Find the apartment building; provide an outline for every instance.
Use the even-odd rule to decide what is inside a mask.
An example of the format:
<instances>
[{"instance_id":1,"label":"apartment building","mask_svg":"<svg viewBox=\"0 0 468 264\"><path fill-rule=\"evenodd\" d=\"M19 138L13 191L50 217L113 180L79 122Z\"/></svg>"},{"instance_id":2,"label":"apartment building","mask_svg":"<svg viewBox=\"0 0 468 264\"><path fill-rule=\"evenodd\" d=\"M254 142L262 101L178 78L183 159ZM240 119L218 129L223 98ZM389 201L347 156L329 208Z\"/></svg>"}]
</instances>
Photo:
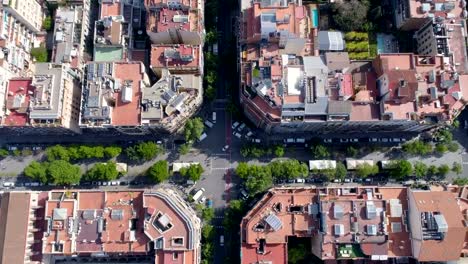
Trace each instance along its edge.
<instances>
[{"instance_id":1,"label":"apartment building","mask_svg":"<svg viewBox=\"0 0 468 264\"><path fill-rule=\"evenodd\" d=\"M140 50L145 48L145 44L142 40L142 34L145 23L143 13L143 6L142 1L136 0L100 0L99 19L95 22L94 39L94 61L115 61L128 59L133 60L132 53L134 49Z\"/></svg>"},{"instance_id":2,"label":"apartment building","mask_svg":"<svg viewBox=\"0 0 468 264\"><path fill-rule=\"evenodd\" d=\"M446 63L446 57L441 55L433 56L428 55L400 54L382 54L377 57L374 62L374 67L377 73L377 88L381 97L380 112L383 120L405 120L409 119L427 123L449 122L457 116L465 106L465 97L468 93L467 87L468 75L458 73L454 67Z\"/></svg>"},{"instance_id":3,"label":"apartment building","mask_svg":"<svg viewBox=\"0 0 468 264\"><path fill-rule=\"evenodd\" d=\"M39 201L40 193L36 192L5 192L0 195L0 263L18 263L37 264L41 263L42 258L41 254L40 245L42 235L40 231L42 212L43 208Z\"/></svg>"},{"instance_id":4,"label":"apartment building","mask_svg":"<svg viewBox=\"0 0 468 264\"><path fill-rule=\"evenodd\" d=\"M465 207L456 193L448 191L418 191L400 187L367 187L325 188L272 188L243 219L241 223L241 263L287 263L288 241L289 237L306 238L311 240L310 252L324 261L349 260L392 261L399 263L407 263L410 258L420 261L445 261L458 260L465 244L466 226L462 220L462 213Z\"/></svg>"},{"instance_id":5,"label":"apartment building","mask_svg":"<svg viewBox=\"0 0 468 264\"><path fill-rule=\"evenodd\" d=\"M83 28L82 20L83 18L83 6L75 6L71 8L65 7L59 7L56 12L55 16L54 37L54 42L51 62L58 64L66 63L69 64L71 69L78 71L81 71L83 59L84 40L81 35Z\"/></svg>"},{"instance_id":6,"label":"apartment building","mask_svg":"<svg viewBox=\"0 0 468 264\"><path fill-rule=\"evenodd\" d=\"M162 0L145 0L145 5L147 12L146 30L153 44L177 44L202 45L203 40L204 22L203 24L204 8L204 1L198 0L194 1L190 0L174 1Z\"/></svg>"},{"instance_id":7,"label":"apartment building","mask_svg":"<svg viewBox=\"0 0 468 264\"><path fill-rule=\"evenodd\" d=\"M1 131L16 134L49 134L80 133L78 122L80 102L80 87L77 81L77 75L67 64L37 63L35 66L35 72L32 78L20 78L11 80L8 87L7 108L1 127Z\"/></svg>"},{"instance_id":8,"label":"apartment building","mask_svg":"<svg viewBox=\"0 0 468 264\"><path fill-rule=\"evenodd\" d=\"M173 191L166 189L155 189L150 191L133 190L132 192L112 191L52 191L48 193L45 208L45 225L42 249L45 258L56 260L66 257L75 256L86 258L87 256L104 257L108 259L130 257L147 256L151 252L155 253L151 262L141 260L141 263L166 263L170 262L195 264L200 263L200 236L201 222L192 209Z\"/></svg>"},{"instance_id":9,"label":"apartment building","mask_svg":"<svg viewBox=\"0 0 468 264\"><path fill-rule=\"evenodd\" d=\"M82 94L82 104L80 122L80 127L84 130L88 130L106 132L117 132L127 134L138 134L147 133L141 127L142 111L140 104L142 100L142 91L149 86L149 80L144 65L140 62L89 62L86 67L86 78Z\"/></svg>"},{"instance_id":10,"label":"apartment building","mask_svg":"<svg viewBox=\"0 0 468 264\"><path fill-rule=\"evenodd\" d=\"M434 36L442 26L430 23L427 28L437 40L451 42L446 45L437 44L435 53L429 50L419 55L404 55L412 72L402 72L406 65L395 65L385 70L391 77L393 87L401 79L401 94L394 97L392 91L396 92L398 88L388 88L383 79L382 61L389 60L391 64L400 61L397 54L387 54L377 57L373 63L358 61L350 61L347 53L340 51L346 46L340 32L317 32L318 14L316 5L305 5L292 1L254 1L252 6L244 10L242 17L240 42L241 46L241 76L240 99L245 115L257 126L272 134L282 134L295 133L311 137L326 134L358 134L364 132L394 132L417 133L431 129L440 123L450 123L464 107L463 87L466 59L462 27L445 25L446 31L450 38ZM439 75L444 77L440 89L423 79L431 70L435 80L431 83L438 82ZM430 89L433 89L433 98L423 102L419 99L429 97Z\"/></svg>"},{"instance_id":11,"label":"apartment building","mask_svg":"<svg viewBox=\"0 0 468 264\"><path fill-rule=\"evenodd\" d=\"M204 2L187 0L180 1L154 0L145 0L145 6L147 15L146 26L147 33L152 42L149 63L153 71L159 79L155 84L143 90L142 111L142 125L151 131L164 131L172 133L180 129L188 119L198 110L202 103L203 93L203 49L204 27L203 19L204 11Z\"/></svg>"}]
</instances>

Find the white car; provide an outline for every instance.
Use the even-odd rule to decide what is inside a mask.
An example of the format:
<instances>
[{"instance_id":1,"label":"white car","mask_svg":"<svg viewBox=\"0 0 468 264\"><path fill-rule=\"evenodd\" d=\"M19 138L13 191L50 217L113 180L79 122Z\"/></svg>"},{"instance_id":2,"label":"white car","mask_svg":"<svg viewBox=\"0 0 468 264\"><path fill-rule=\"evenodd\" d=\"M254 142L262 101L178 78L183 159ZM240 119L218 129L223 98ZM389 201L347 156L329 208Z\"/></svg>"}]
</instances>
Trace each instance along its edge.
<instances>
[{"instance_id":1,"label":"white car","mask_svg":"<svg viewBox=\"0 0 468 264\"><path fill-rule=\"evenodd\" d=\"M245 123L242 123L238 128L239 133L241 131L245 128L245 125L246 127Z\"/></svg>"},{"instance_id":2,"label":"white car","mask_svg":"<svg viewBox=\"0 0 468 264\"><path fill-rule=\"evenodd\" d=\"M332 143L332 139L324 139L324 141L323 139L324 143Z\"/></svg>"},{"instance_id":3,"label":"white car","mask_svg":"<svg viewBox=\"0 0 468 264\"><path fill-rule=\"evenodd\" d=\"M305 179L296 179L296 183L305 183Z\"/></svg>"},{"instance_id":4,"label":"white car","mask_svg":"<svg viewBox=\"0 0 468 264\"><path fill-rule=\"evenodd\" d=\"M369 142L378 142L378 139L376 138L369 138Z\"/></svg>"},{"instance_id":5,"label":"white car","mask_svg":"<svg viewBox=\"0 0 468 264\"><path fill-rule=\"evenodd\" d=\"M200 204L204 204L206 201L206 197L204 196L202 197L201 198L199 202Z\"/></svg>"},{"instance_id":6,"label":"white car","mask_svg":"<svg viewBox=\"0 0 468 264\"><path fill-rule=\"evenodd\" d=\"M212 128L214 124L211 122L207 120L203 123L207 126L207 127Z\"/></svg>"},{"instance_id":7,"label":"white car","mask_svg":"<svg viewBox=\"0 0 468 264\"><path fill-rule=\"evenodd\" d=\"M121 184L117 181L112 181L111 180L110 185L115 186Z\"/></svg>"},{"instance_id":8,"label":"white car","mask_svg":"<svg viewBox=\"0 0 468 264\"><path fill-rule=\"evenodd\" d=\"M236 132L235 131L234 136L235 136L239 139L241 139L241 134Z\"/></svg>"},{"instance_id":9,"label":"white car","mask_svg":"<svg viewBox=\"0 0 468 264\"><path fill-rule=\"evenodd\" d=\"M352 180L348 178L345 178L344 181L345 183L349 183L353 181Z\"/></svg>"},{"instance_id":10,"label":"white car","mask_svg":"<svg viewBox=\"0 0 468 264\"><path fill-rule=\"evenodd\" d=\"M358 142L358 139L354 138L351 138L350 141L353 142Z\"/></svg>"},{"instance_id":11,"label":"white car","mask_svg":"<svg viewBox=\"0 0 468 264\"><path fill-rule=\"evenodd\" d=\"M345 143L349 142L349 139L342 139L344 138L340 139L341 144L342 143Z\"/></svg>"},{"instance_id":12,"label":"white car","mask_svg":"<svg viewBox=\"0 0 468 264\"><path fill-rule=\"evenodd\" d=\"M336 183L341 183L341 179L334 179L333 182Z\"/></svg>"},{"instance_id":13,"label":"white car","mask_svg":"<svg viewBox=\"0 0 468 264\"><path fill-rule=\"evenodd\" d=\"M389 141L388 138L381 138L381 142L388 142Z\"/></svg>"},{"instance_id":14,"label":"white car","mask_svg":"<svg viewBox=\"0 0 468 264\"><path fill-rule=\"evenodd\" d=\"M393 137L392 142L400 142L401 141L400 138L394 138Z\"/></svg>"},{"instance_id":15,"label":"white car","mask_svg":"<svg viewBox=\"0 0 468 264\"><path fill-rule=\"evenodd\" d=\"M251 137L253 134L253 132L249 131L246 135L246 137Z\"/></svg>"},{"instance_id":16,"label":"white car","mask_svg":"<svg viewBox=\"0 0 468 264\"><path fill-rule=\"evenodd\" d=\"M253 143L261 143L261 140L259 139L255 139L255 138L251 140Z\"/></svg>"},{"instance_id":17,"label":"white car","mask_svg":"<svg viewBox=\"0 0 468 264\"><path fill-rule=\"evenodd\" d=\"M233 130L237 128L239 126L239 122L236 122L232 124L232 128Z\"/></svg>"},{"instance_id":18,"label":"white car","mask_svg":"<svg viewBox=\"0 0 468 264\"><path fill-rule=\"evenodd\" d=\"M227 151L229 149L229 145L225 145L222 149L223 152Z\"/></svg>"},{"instance_id":19,"label":"white car","mask_svg":"<svg viewBox=\"0 0 468 264\"><path fill-rule=\"evenodd\" d=\"M15 185L15 183L13 182L4 182L3 185L5 187L14 187Z\"/></svg>"}]
</instances>

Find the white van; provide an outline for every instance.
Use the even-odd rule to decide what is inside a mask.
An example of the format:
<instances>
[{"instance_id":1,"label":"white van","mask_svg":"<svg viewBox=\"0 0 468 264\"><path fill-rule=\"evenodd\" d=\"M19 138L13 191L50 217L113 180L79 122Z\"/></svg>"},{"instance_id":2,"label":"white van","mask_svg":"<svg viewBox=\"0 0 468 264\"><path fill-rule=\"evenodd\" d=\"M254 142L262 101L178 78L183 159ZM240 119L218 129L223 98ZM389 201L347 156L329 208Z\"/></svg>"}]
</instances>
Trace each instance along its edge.
<instances>
[{"instance_id":1,"label":"white van","mask_svg":"<svg viewBox=\"0 0 468 264\"><path fill-rule=\"evenodd\" d=\"M213 123L216 123L216 112L213 112L212 115L212 119Z\"/></svg>"},{"instance_id":2,"label":"white van","mask_svg":"<svg viewBox=\"0 0 468 264\"><path fill-rule=\"evenodd\" d=\"M196 203L200 197L201 199L201 197L203 194L205 190L206 189L202 188L196 192L193 197L193 199Z\"/></svg>"},{"instance_id":3,"label":"white van","mask_svg":"<svg viewBox=\"0 0 468 264\"><path fill-rule=\"evenodd\" d=\"M207 126L207 127L212 128L214 124L211 122L207 120L203 123Z\"/></svg>"},{"instance_id":4,"label":"white van","mask_svg":"<svg viewBox=\"0 0 468 264\"><path fill-rule=\"evenodd\" d=\"M199 138L199 140L200 142L207 138L207 134L205 133L203 133Z\"/></svg>"}]
</instances>

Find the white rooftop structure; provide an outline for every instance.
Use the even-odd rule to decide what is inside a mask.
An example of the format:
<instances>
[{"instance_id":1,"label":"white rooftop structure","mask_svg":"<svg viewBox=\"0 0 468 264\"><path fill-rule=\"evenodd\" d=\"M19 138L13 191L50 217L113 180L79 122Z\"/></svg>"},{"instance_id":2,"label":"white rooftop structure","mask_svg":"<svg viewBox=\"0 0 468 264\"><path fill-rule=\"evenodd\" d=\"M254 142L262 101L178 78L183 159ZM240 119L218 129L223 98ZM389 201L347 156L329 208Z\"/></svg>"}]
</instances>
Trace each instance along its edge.
<instances>
[{"instance_id":1,"label":"white rooftop structure","mask_svg":"<svg viewBox=\"0 0 468 264\"><path fill-rule=\"evenodd\" d=\"M318 170L335 169L336 167L336 161L334 160L309 160L309 169L312 170Z\"/></svg>"}]
</instances>

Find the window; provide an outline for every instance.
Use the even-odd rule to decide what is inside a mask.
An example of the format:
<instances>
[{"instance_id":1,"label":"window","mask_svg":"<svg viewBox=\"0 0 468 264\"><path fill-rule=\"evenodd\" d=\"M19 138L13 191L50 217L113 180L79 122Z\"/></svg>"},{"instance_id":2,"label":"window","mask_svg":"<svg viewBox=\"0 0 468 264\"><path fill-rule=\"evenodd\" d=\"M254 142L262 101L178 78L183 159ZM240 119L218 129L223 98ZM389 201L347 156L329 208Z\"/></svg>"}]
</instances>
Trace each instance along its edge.
<instances>
[{"instance_id":1,"label":"window","mask_svg":"<svg viewBox=\"0 0 468 264\"><path fill-rule=\"evenodd\" d=\"M174 252L173 255L173 260L177 260L178 258L178 252Z\"/></svg>"},{"instance_id":2,"label":"window","mask_svg":"<svg viewBox=\"0 0 468 264\"><path fill-rule=\"evenodd\" d=\"M177 245L182 246L184 242L184 241L183 237L177 237L173 238L173 245Z\"/></svg>"}]
</instances>

